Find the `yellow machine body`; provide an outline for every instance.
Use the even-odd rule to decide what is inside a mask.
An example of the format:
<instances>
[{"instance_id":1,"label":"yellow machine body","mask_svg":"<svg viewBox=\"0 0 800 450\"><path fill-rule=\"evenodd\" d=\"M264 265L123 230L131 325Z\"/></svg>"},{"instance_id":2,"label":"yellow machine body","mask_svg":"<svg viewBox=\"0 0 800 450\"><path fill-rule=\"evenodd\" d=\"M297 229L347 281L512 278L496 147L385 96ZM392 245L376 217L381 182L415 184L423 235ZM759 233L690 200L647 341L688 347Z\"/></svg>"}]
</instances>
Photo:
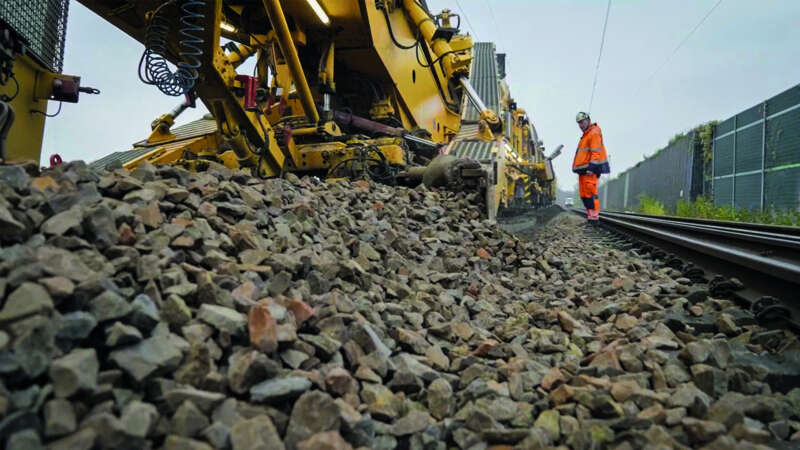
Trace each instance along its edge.
<instances>
[{"instance_id":1,"label":"yellow machine body","mask_svg":"<svg viewBox=\"0 0 800 450\"><path fill-rule=\"evenodd\" d=\"M464 125L464 107L476 100L467 80L473 61L473 40L450 25L456 16L448 11L433 17L419 0L141 0L121 3L117 0L79 0L82 4L147 47L152 43L151 24L157 21L168 25L163 37L162 56L173 64L186 63L186 24L194 25L189 34L194 40L196 71L189 97L199 99L210 112L216 126L205 134L182 137L173 132L174 121L188 103L153 120L151 136L136 145L141 154L123 164L129 169L146 162L153 164L179 164L198 171L209 159L233 168L249 168L262 177L278 176L286 172L312 173L330 178L374 174L377 166L386 177L415 181L423 178L415 167L425 166L456 141ZM516 118L503 126L507 112L481 108L476 139L494 144L493 163L482 169L478 162L450 162L461 171L456 184L485 190L491 217L519 193L518 184L535 179L542 153ZM254 58L255 71L246 75L237 71L237 67ZM21 156L38 160L40 148L22 150ZM32 74L23 84L36 91L36 74ZM42 117L36 117L36 125L41 136ZM187 18L187 10L198 14Z\"/></svg>"},{"instance_id":2,"label":"yellow machine body","mask_svg":"<svg viewBox=\"0 0 800 450\"><path fill-rule=\"evenodd\" d=\"M11 161L30 159L36 154L36 161L41 152L42 140L45 124L45 115L31 111L47 111L47 102L46 97L36 97L37 80L48 76L51 72L26 55L18 55L14 62L14 71L17 84L12 81L0 87L0 94L15 98L8 103L15 110L15 119L7 137L5 159Z\"/></svg>"}]
</instances>

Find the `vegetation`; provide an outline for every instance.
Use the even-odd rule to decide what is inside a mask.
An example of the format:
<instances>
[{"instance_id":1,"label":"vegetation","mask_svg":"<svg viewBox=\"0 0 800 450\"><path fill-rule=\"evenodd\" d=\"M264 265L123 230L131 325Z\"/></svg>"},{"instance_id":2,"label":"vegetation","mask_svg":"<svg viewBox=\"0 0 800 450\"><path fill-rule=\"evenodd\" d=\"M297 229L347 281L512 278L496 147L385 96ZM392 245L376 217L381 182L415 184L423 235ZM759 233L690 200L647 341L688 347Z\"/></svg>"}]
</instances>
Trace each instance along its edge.
<instances>
[{"instance_id":1,"label":"vegetation","mask_svg":"<svg viewBox=\"0 0 800 450\"><path fill-rule=\"evenodd\" d=\"M652 197L650 197L645 194L640 194L638 198L639 202L638 212L645 214L654 215L664 215L666 211L664 204Z\"/></svg>"},{"instance_id":2,"label":"vegetation","mask_svg":"<svg viewBox=\"0 0 800 450\"><path fill-rule=\"evenodd\" d=\"M710 179L712 175L713 143L713 139L714 129L718 123L718 121L711 121L695 128L696 133L695 135L702 149L704 165L704 179Z\"/></svg>"},{"instance_id":3,"label":"vegetation","mask_svg":"<svg viewBox=\"0 0 800 450\"><path fill-rule=\"evenodd\" d=\"M759 211L740 208L736 208L732 206L720 206L714 205L713 200L706 197L699 197L694 201L679 200L676 208L675 215L679 217L685 217L755 223L771 224L793 226L800 226L800 211Z\"/></svg>"}]
</instances>

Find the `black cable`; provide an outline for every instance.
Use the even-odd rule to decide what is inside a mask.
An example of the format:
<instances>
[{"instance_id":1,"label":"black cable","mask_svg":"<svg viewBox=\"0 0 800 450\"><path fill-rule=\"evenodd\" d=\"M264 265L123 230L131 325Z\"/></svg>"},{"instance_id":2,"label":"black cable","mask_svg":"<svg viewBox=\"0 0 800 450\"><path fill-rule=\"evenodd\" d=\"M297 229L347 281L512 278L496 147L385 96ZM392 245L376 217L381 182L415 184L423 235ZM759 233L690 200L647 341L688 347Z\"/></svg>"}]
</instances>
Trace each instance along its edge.
<instances>
[{"instance_id":1,"label":"black cable","mask_svg":"<svg viewBox=\"0 0 800 450\"><path fill-rule=\"evenodd\" d=\"M635 92L637 96L641 91L669 62L678 52L682 47L692 36L722 2L724 0L718 0L717 2L694 27L680 42L671 53L656 70L647 79Z\"/></svg>"},{"instance_id":2,"label":"black cable","mask_svg":"<svg viewBox=\"0 0 800 450\"><path fill-rule=\"evenodd\" d=\"M429 67L432 72L433 77L437 86L438 91L446 107L450 109L453 112L458 113L458 105L450 103L447 98L445 94L444 89L436 73L436 70L427 47L427 45L422 45L423 53L425 57L429 64L428 69Z\"/></svg>"},{"instance_id":3,"label":"black cable","mask_svg":"<svg viewBox=\"0 0 800 450\"><path fill-rule=\"evenodd\" d=\"M13 101L18 95L20 91L20 86L18 81L13 73L10 77L11 80L14 81L16 88L15 93L11 96L4 95L0 96L1 101L9 102Z\"/></svg>"},{"instance_id":4,"label":"black cable","mask_svg":"<svg viewBox=\"0 0 800 450\"><path fill-rule=\"evenodd\" d=\"M417 31L417 35L414 44L409 46L401 44L396 38L394 34L389 15L385 8L381 8L386 21L390 37L394 45L402 49L407 50L415 48L419 45L419 31Z\"/></svg>"},{"instance_id":5,"label":"black cable","mask_svg":"<svg viewBox=\"0 0 800 450\"><path fill-rule=\"evenodd\" d=\"M429 68L439 63L443 60L443 58L451 54L455 54L459 52L452 50L450 51L446 52L441 55L436 59L431 62L430 65L425 65L419 58L418 51L416 52L417 54L417 60L418 64L425 68Z\"/></svg>"},{"instance_id":6,"label":"black cable","mask_svg":"<svg viewBox=\"0 0 800 450\"><path fill-rule=\"evenodd\" d=\"M59 102L59 106L57 110L54 114L49 114L43 111L37 110L32 110L29 112L34 113L38 113L43 115L46 117L50 118L55 117L60 114L62 108L63 102Z\"/></svg>"},{"instance_id":7,"label":"black cable","mask_svg":"<svg viewBox=\"0 0 800 450\"><path fill-rule=\"evenodd\" d=\"M606 13L602 32L601 36L601 40L597 63L595 71L593 84L590 99L588 111L586 112L591 113L593 103L593 99L595 95L596 88L599 71L600 64L603 52L605 38L607 27L611 4L611 0L608 0Z\"/></svg>"}]
</instances>

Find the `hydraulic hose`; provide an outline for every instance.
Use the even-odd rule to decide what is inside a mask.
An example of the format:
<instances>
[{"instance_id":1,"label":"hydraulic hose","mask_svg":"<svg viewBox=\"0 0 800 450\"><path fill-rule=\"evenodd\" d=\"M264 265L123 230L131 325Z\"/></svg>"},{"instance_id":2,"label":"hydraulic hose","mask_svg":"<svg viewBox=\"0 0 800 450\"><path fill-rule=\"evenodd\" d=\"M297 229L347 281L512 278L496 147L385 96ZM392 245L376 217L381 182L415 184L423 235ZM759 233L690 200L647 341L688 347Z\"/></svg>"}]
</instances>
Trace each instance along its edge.
<instances>
[{"instance_id":1,"label":"hydraulic hose","mask_svg":"<svg viewBox=\"0 0 800 450\"><path fill-rule=\"evenodd\" d=\"M173 4L176 0L164 4L154 11L149 19L145 32L145 48L139 65L139 77L145 84L154 85L163 93L170 96L181 96L189 92L194 86L199 76L198 70L201 66L200 58L203 54L202 47L204 41L203 36L205 15L201 12L205 6L205 0L184 0L180 9L180 23L179 34L181 38L179 42L180 49L179 56L181 60L177 65L177 69L173 72L164 56L167 52L167 36L173 25L166 19L163 13L165 7Z\"/></svg>"},{"instance_id":2,"label":"hydraulic hose","mask_svg":"<svg viewBox=\"0 0 800 450\"><path fill-rule=\"evenodd\" d=\"M7 156L6 145L7 138L11 127L15 119L15 113L13 108L10 104L0 100L0 158L5 160Z\"/></svg>"}]
</instances>

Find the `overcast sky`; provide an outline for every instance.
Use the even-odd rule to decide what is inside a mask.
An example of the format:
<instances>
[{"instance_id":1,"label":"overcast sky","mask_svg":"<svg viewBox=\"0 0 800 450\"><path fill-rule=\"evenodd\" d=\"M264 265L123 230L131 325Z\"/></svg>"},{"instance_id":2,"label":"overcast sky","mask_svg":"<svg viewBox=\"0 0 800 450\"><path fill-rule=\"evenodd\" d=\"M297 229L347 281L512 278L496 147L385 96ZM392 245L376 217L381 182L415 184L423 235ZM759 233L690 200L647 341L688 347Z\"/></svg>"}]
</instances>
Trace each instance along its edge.
<instances>
[{"instance_id":1,"label":"overcast sky","mask_svg":"<svg viewBox=\"0 0 800 450\"><path fill-rule=\"evenodd\" d=\"M602 127L614 176L668 143L670 137L708 120L724 119L800 82L800 27L795 23L800 15L800 0L725 0L660 72L651 76L718 0L613 0L591 117ZM565 143L565 151L555 164L561 188L570 189L576 182L569 168L580 133L573 119L578 111L588 109L607 1L603 0L457 0L470 22L462 19L462 30L469 31L480 41L496 41L499 52L506 52L508 79L513 97L526 109L549 150ZM138 81L136 70L143 46L107 23L73 0L70 5L64 72L83 76L82 83L102 90L101 96L82 95L79 104L64 104L61 115L47 121L42 161L59 152L64 159L93 160L112 152L129 149L132 143L148 135L150 122L179 102ZM456 0L427 0L433 11L448 7L460 14ZM205 110L190 110L178 119L178 125L203 116Z\"/></svg>"}]
</instances>

